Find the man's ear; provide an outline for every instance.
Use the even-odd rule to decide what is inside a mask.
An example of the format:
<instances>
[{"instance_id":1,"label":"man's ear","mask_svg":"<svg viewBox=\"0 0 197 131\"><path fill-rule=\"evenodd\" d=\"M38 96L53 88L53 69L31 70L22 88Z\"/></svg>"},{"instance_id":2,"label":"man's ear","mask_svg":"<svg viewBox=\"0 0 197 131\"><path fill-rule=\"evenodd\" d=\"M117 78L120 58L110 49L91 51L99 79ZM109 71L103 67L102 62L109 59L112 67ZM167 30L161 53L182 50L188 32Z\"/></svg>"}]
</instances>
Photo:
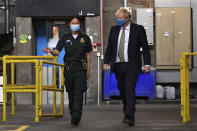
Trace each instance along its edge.
<instances>
[{"instance_id":1,"label":"man's ear","mask_svg":"<svg viewBox=\"0 0 197 131\"><path fill-rule=\"evenodd\" d=\"M128 16L126 20L129 21L130 21L130 18Z\"/></svg>"}]
</instances>

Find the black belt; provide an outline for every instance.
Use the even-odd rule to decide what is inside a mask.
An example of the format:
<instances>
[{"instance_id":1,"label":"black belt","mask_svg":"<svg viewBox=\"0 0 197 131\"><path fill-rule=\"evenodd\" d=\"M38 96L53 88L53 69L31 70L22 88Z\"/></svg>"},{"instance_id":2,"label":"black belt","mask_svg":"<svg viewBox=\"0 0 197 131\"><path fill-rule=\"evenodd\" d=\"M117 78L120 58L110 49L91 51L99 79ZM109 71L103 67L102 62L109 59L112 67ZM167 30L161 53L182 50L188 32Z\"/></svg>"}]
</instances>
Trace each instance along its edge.
<instances>
[{"instance_id":1,"label":"black belt","mask_svg":"<svg viewBox=\"0 0 197 131\"><path fill-rule=\"evenodd\" d=\"M66 61L65 64L65 68L68 72L70 69L70 68L77 69L86 69L86 64L83 63L86 63L86 60L82 60L80 61Z\"/></svg>"},{"instance_id":2,"label":"black belt","mask_svg":"<svg viewBox=\"0 0 197 131\"><path fill-rule=\"evenodd\" d=\"M82 61L67 61L66 60L65 65L71 65L69 66L73 65L82 64Z\"/></svg>"},{"instance_id":3,"label":"black belt","mask_svg":"<svg viewBox=\"0 0 197 131\"><path fill-rule=\"evenodd\" d=\"M129 62L116 62L118 63L114 63L118 65L119 64L129 64Z\"/></svg>"}]
</instances>

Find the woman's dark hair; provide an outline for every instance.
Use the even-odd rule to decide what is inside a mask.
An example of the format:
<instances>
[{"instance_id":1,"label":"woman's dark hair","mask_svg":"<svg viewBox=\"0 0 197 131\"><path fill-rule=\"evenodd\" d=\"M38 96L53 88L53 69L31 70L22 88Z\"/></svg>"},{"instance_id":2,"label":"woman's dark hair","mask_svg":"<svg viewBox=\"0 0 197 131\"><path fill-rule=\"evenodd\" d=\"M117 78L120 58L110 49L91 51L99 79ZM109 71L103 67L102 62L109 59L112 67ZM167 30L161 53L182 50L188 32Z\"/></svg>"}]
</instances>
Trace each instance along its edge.
<instances>
[{"instance_id":1,"label":"woman's dark hair","mask_svg":"<svg viewBox=\"0 0 197 131\"><path fill-rule=\"evenodd\" d=\"M81 18L79 17L72 17L69 19L69 23L74 19L80 20L79 21L81 24Z\"/></svg>"}]
</instances>

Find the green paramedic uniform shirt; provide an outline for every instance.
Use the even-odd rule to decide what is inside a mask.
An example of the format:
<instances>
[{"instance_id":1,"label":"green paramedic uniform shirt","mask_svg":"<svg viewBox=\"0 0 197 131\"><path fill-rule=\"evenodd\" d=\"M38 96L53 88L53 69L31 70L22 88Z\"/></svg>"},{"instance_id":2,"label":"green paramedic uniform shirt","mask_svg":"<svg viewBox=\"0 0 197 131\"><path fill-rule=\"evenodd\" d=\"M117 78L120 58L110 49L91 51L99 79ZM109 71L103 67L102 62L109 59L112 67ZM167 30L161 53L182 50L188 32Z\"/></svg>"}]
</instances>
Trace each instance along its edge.
<instances>
[{"instance_id":1,"label":"green paramedic uniform shirt","mask_svg":"<svg viewBox=\"0 0 197 131\"><path fill-rule=\"evenodd\" d=\"M88 35L85 34L80 32L79 33L76 39L73 36L71 32L64 34L60 39L57 44L56 48L54 49L57 49L60 53L64 47L65 51L64 61L65 63L69 61L80 61L81 63L81 60L86 60L86 53L92 51L92 46L91 41Z\"/></svg>"}]
</instances>

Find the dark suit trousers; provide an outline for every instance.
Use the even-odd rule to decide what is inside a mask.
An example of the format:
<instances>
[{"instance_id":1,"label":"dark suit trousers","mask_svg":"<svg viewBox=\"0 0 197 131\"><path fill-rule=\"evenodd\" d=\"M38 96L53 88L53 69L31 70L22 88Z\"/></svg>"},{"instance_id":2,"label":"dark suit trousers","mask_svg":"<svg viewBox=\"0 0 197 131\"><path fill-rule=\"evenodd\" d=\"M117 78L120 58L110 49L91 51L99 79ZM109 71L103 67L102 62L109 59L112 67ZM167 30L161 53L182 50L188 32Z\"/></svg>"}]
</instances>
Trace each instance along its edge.
<instances>
[{"instance_id":1,"label":"dark suit trousers","mask_svg":"<svg viewBox=\"0 0 197 131\"><path fill-rule=\"evenodd\" d=\"M115 68L114 72L118 83L118 87L120 94L121 99L123 103L123 112L126 118L129 118L134 117L136 109L135 107L136 103L136 95L135 90L136 84L138 77L139 73L137 73L134 71L133 70L129 64L130 63L116 63L114 68Z\"/></svg>"}]
</instances>

